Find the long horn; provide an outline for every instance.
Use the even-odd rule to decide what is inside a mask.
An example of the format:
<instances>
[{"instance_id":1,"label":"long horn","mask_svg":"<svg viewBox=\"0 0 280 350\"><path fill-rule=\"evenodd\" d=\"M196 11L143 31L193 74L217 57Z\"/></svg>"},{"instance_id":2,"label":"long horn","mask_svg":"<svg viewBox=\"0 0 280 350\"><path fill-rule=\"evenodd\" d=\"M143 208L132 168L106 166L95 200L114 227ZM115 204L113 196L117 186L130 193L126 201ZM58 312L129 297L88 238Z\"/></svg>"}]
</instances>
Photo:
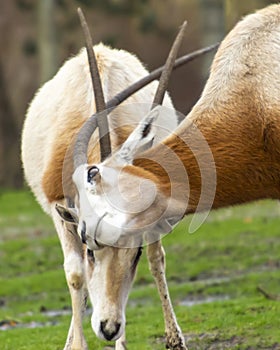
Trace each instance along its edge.
<instances>
[{"instance_id":1,"label":"long horn","mask_svg":"<svg viewBox=\"0 0 280 350\"><path fill-rule=\"evenodd\" d=\"M79 16L81 24L84 34L86 43L86 47L88 58L90 70L92 83L95 97L96 113L98 113L97 118L97 123L99 130L101 161L102 161L110 155L111 151L111 147L107 114L107 111L103 91L95 53L93 49L93 44L90 32L82 10L79 7L77 11Z\"/></svg>"},{"instance_id":2,"label":"long horn","mask_svg":"<svg viewBox=\"0 0 280 350\"><path fill-rule=\"evenodd\" d=\"M182 42L185 32L187 24L186 20L182 25L178 34L173 44L163 69L155 96L153 101L152 108L157 105L162 104L165 93L167 89L167 87L177 54Z\"/></svg>"},{"instance_id":3,"label":"long horn","mask_svg":"<svg viewBox=\"0 0 280 350\"><path fill-rule=\"evenodd\" d=\"M169 80L175 61L177 54L182 42L186 28L187 22L185 21L181 27L179 32L174 42L170 51L161 75L160 79L151 108L152 111L146 115L146 116L138 125L123 144L119 152L119 155L122 160L129 164L132 163L134 158L137 153L152 147L153 143L153 137L151 138L151 133L152 125L155 120L159 114L159 110L153 110L155 107L162 104Z\"/></svg>"}]
</instances>

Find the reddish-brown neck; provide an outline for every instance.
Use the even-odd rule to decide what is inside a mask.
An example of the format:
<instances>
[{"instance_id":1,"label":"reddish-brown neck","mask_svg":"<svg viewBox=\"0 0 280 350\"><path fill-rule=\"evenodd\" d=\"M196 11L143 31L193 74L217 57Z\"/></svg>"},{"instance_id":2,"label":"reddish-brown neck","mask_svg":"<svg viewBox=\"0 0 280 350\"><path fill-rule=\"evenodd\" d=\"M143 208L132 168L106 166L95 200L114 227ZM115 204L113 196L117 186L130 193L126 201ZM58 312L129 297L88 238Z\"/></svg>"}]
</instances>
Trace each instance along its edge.
<instances>
[{"instance_id":1,"label":"reddish-brown neck","mask_svg":"<svg viewBox=\"0 0 280 350\"><path fill-rule=\"evenodd\" d=\"M185 120L176 131L177 135L173 134L162 143L144 153L142 158L135 160L134 165L138 167L139 175L143 169L157 177L160 190L169 196L173 191L172 196L179 200L188 202L187 212L194 212L204 190L205 203L200 209L207 209L210 203L213 189L216 182L216 187L212 207L217 208L246 202L264 198L280 199L280 136L280 128L276 122L280 111L266 109L254 101L246 104L241 94L240 101L230 101L219 108L213 109L196 106L190 115Z\"/></svg>"}]
</instances>

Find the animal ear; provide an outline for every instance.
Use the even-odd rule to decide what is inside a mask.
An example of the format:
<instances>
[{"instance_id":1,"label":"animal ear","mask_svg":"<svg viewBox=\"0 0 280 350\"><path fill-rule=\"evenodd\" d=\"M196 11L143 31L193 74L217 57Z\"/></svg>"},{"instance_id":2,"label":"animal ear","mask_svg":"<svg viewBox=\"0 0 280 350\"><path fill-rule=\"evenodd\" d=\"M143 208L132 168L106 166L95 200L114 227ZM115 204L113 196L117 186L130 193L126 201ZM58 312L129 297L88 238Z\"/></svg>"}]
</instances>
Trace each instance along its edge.
<instances>
[{"instance_id":1,"label":"animal ear","mask_svg":"<svg viewBox=\"0 0 280 350\"><path fill-rule=\"evenodd\" d=\"M152 146L155 135L156 121L160 113L160 107L162 106L157 106L149 112L147 116L141 121L135 129L130 135L119 150L116 155L119 160L127 164L132 164L133 160L139 153L144 151Z\"/></svg>"},{"instance_id":2,"label":"animal ear","mask_svg":"<svg viewBox=\"0 0 280 350\"><path fill-rule=\"evenodd\" d=\"M72 208L67 208L61 205L57 204L56 205L56 209L61 218L66 222L67 222L78 225L78 217L76 209Z\"/></svg>"}]
</instances>

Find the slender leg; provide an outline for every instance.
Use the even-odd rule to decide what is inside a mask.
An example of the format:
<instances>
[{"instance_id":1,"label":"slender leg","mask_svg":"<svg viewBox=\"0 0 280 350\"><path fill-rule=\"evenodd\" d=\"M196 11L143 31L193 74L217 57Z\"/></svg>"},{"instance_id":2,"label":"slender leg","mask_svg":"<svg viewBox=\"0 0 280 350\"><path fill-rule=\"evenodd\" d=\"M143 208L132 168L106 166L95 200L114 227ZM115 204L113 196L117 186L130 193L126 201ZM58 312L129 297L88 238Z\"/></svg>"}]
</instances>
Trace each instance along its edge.
<instances>
[{"instance_id":1,"label":"slender leg","mask_svg":"<svg viewBox=\"0 0 280 350\"><path fill-rule=\"evenodd\" d=\"M82 244L78 236L72 233L71 232L71 227L66 225L57 214L54 206L52 209L52 216L61 244L64 256L64 268L67 282L71 296L72 308L72 318L64 350L87 350L87 346L82 327L82 323L83 313L85 309L86 296L85 289L85 280L83 258Z\"/></svg>"},{"instance_id":2,"label":"slender leg","mask_svg":"<svg viewBox=\"0 0 280 350\"><path fill-rule=\"evenodd\" d=\"M164 317L165 324L166 340L166 347L173 350L187 350L182 332L177 322L176 317L171 302L165 275L165 253L160 240L147 246L147 255L151 272L154 277L158 290L162 305Z\"/></svg>"},{"instance_id":3,"label":"slender leg","mask_svg":"<svg viewBox=\"0 0 280 350\"><path fill-rule=\"evenodd\" d=\"M75 340L74 337L74 331L75 319L73 315L71 321L71 322L68 333L67 339L65 345L64 350L72 350L77 349L88 350L88 349L85 338L83 336L83 332L82 335L82 346L81 348L80 341L81 340L77 341L77 336ZM87 291L85 290L83 290L84 302L82 306L82 318L86 310L87 300Z\"/></svg>"}]
</instances>

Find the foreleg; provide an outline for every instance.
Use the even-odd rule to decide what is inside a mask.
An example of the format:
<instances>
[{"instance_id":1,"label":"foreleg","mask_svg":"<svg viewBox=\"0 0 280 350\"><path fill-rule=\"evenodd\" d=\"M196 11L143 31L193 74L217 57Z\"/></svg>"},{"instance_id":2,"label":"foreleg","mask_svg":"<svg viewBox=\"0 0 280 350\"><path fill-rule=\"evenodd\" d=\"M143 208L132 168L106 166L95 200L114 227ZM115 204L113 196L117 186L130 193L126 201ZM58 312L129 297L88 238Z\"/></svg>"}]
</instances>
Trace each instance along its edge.
<instances>
[{"instance_id":1,"label":"foreleg","mask_svg":"<svg viewBox=\"0 0 280 350\"><path fill-rule=\"evenodd\" d=\"M52 211L52 215L62 248L64 257L64 268L67 282L71 296L72 308L72 318L64 350L87 350L87 346L82 327L82 320L86 305L86 300L85 279L83 259L82 243L78 235L73 232L73 227L69 226L63 222L53 206Z\"/></svg>"},{"instance_id":2,"label":"foreleg","mask_svg":"<svg viewBox=\"0 0 280 350\"><path fill-rule=\"evenodd\" d=\"M172 306L167 284L166 280L165 269L165 254L160 239L154 243L147 245L147 255L151 272L155 280L158 290L162 305L164 317L165 324L166 340L166 347L173 350L187 350L182 332L177 322L175 313Z\"/></svg>"}]
</instances>

